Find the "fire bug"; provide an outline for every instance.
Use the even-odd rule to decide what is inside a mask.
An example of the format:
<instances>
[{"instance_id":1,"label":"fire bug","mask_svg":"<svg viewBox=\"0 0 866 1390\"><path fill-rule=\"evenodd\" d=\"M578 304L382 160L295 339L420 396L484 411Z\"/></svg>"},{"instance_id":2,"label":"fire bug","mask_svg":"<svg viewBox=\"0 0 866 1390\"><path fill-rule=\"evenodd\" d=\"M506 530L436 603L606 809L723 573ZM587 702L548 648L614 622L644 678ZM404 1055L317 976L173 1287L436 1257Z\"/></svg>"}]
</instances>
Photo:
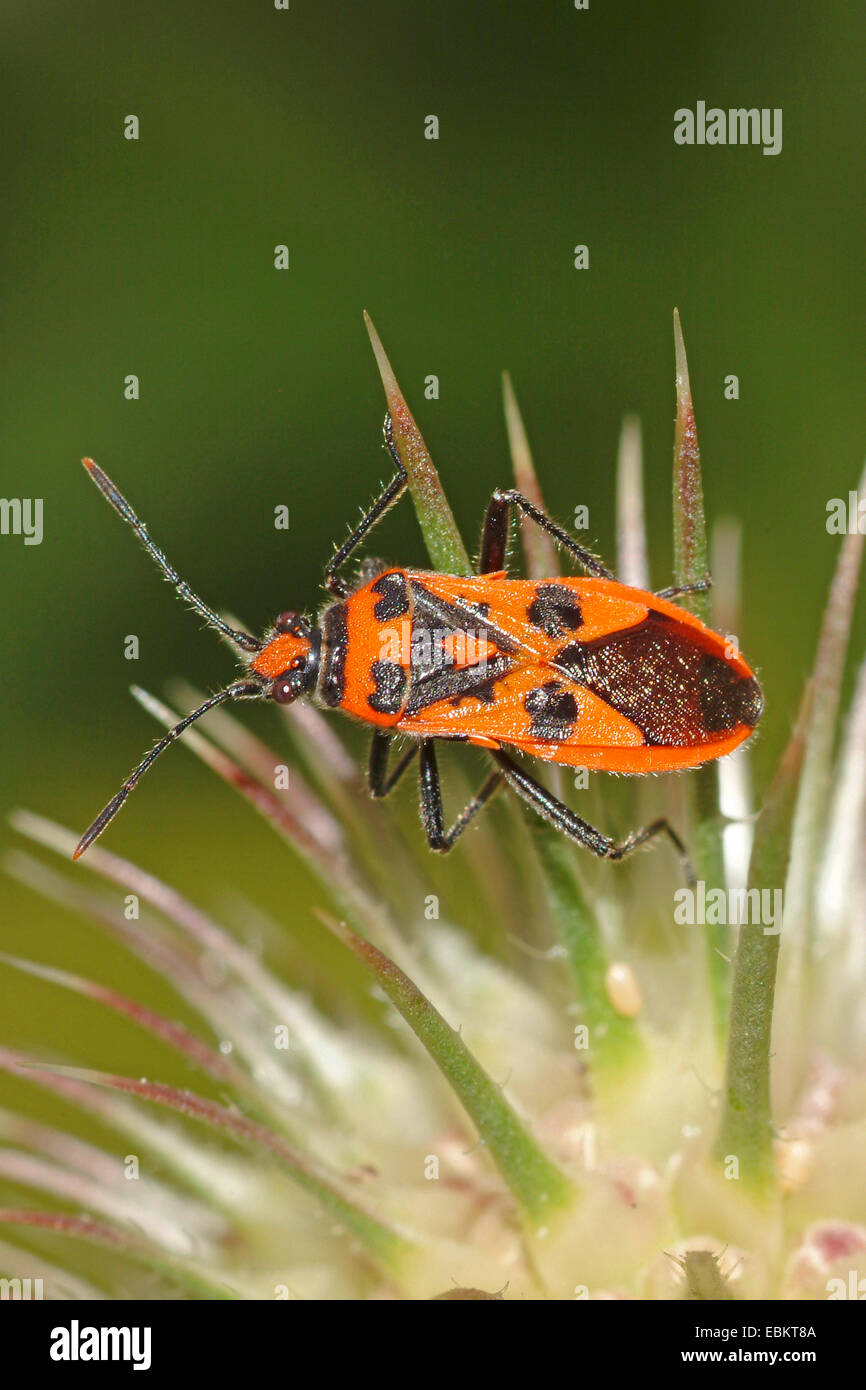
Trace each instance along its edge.
<instances>
[{"instance_id":1,"label":"fire bug","mask_svg":"<svg viewBox=\"0 0 866 1390\"><path fill-rule=\"evenodd\" d=\"M422 819L431 850L447 852L493 794L506 783L556 829L601 857L618 861L659 833L665 833L687 865L684 845L666 820L658 819L617 842L593 827L549 791L507 749L553 763L633 775L692 768L731 752L751 734L763 710L760 684L738 651L672 600L709 582L652 593L620 585L600 561L520 492L494 491L484 517L478 575L466 578L364 562L356 586L339 573L381 516L401 497L409 483L386 416L384 438L398 471L325 568L324 585L331 597L317 624L294 612L284 612L261 640L229 626L181 580L120 492L95 462L83 461L95 484L138 536L158 568L196 612L240 650L244 674L185 717L153 747L81 838L73 856L77 859L104 830L153 761L192 723L225 700L269 698L287 704L304 695L373 727L367 782L373 798L385 797L417 757ZM591 577L532 580L508 579L504 566L513 509L546 531ZM470 802L446 830L435 748L436 740L467 742L488 750L494 767ZM410 747L389 770L389 751L395 734L410 738Z\"/></svg>"}]
</instances>

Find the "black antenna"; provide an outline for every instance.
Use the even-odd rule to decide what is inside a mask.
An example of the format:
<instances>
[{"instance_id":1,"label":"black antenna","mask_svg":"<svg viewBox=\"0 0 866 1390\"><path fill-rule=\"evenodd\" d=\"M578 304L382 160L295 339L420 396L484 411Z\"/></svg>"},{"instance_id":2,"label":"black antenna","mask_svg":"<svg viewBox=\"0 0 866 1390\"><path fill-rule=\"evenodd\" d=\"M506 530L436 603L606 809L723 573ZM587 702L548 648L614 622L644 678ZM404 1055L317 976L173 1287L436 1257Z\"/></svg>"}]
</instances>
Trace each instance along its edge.
<instances>
[{"instance_id":1,"label":"black antenna","mask_svg":"<svg viewBox=\"0 0 866 1390\"><path fill-rule=\"evenodd\" d=\"M172 567L163 553L152 540L146 528L125 498L110 479L93 460L85 458L82 462L95 484L120 516L131 526L152 559L176 590L209 625L247 652L260 652L263 646L257 639L246 633L232 628L198 597Z\"/></svg>"},{"instance_id":2,"label":"black antenna","mask_svg":"<svg viewBox=\"0 0 866 1390\"><path fill-rule=\"evenodd\" d=\"M139 764L82 836L73 853L73 860L77 860L102 833L123 805L126 799L144 773L148 770L156 759L194 722L214 707L228 700L247 697L262 696L265 692L260 684L247 681L238 681L207 699L201 706L188 715L162 737Z\"/></svg>"}]
</instances>

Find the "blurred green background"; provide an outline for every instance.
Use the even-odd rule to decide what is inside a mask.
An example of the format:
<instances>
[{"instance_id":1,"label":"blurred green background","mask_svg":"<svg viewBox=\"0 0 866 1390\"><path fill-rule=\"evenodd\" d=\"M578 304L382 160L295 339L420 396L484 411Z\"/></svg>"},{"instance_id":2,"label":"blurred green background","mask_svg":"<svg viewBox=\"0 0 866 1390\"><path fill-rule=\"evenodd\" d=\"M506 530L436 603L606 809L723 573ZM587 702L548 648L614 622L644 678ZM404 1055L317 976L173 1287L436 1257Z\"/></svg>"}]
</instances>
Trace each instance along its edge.
<instances>
[{"instance_id":1,"label":"blurred green background","mask_svg":"<svg viewBox=\"0 0 866 1390\"><path fill-rule=\"evenodd\" d=\"M499 373L510 369L551 510L565 518L587 503L592 541L613 556L614 455L623 412L636 410L643 423L655 585L670 583L670 478L674 407L671 313L678 304L686 334L711 518L729 510L744 518L745 609L739 638L765 682L768 709L754 756L763 780L788 734L839 543L825 531L825 502L855 486L865 445L862 60L866 13L854 6L616 4L402 3L188 4L3 3L4 142L2 495L44 498L44 543L0 537L4 623L0 804L26 806L81 831L149 745L156 730L126 693L133 680L160 694L176 674L215 690L231 675L227 653L177 602L85 477L78 460L89 453L113 475L191 585L259 630L286 606L316 609L323 561L388 470L379 442L384 400L360 315L370 310L470 543L492 487L509 479ZM181 748L168 755L113 827L109 842L215 910L233 892L299 923L321 895L234 797ZM2 970L4 1040L103 1063L139 1068L149 1043L88 1005ZM82 923L4 882L4 947L133 987L140 970ZM697 103L784 108L783 153L772 159L756 148L679 148L673 141L673 111ZM410 563L425 560L410 505L403 506L376 538L375 551ZM280 737L275 713L256 707L241 717L265 738ZM573 269L574 244L589 244L590 270ZM277 503L292 508L288 533L271 524ZM123 637L140 636L140 660L124 660ZM290 270L273 269L276 244L290 247ZM725 401L723 379L738 374L741 399ZM140 400L124 400L126 374L140 377ZM122 138L126 115L139 116L140 140ZM440 400L424 400L424 378L439 376ZM426 115L439 116L440 140L424 139ZM863 651L866 619L861 602L854 651ZM180 1012L151 982L150 1003Z\"/></svg>"}]
</instances>

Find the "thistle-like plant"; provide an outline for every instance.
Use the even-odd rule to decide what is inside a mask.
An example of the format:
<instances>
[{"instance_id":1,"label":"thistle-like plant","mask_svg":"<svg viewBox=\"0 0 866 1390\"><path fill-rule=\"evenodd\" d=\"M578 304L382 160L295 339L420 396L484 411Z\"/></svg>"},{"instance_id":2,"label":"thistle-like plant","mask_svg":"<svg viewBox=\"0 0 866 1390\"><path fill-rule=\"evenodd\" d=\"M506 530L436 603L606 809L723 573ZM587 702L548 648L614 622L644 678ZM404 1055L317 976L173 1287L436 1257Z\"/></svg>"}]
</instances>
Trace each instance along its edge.
<instances>
[{"instance_id":1,"label":"thistle-like plant","mask_svg":"<svg viewBox=\"0 0 866 1390\"><path fill-rule=\"evenodd\" d=\"M866 1126L866 920L866 665L840 736L839 699L863 537L844 538L810 681L785 754L757 813L752 809L747 751L683 777L615 783L601 775L572 790L559 770L548 773L595 823L630 825L663 808L686 833L700 884L690 900L678 862L661 847L625 865L596 864L534 816L501 798L455 850L459 890L442 899L435 860L416 837L403 801L372 804L336 726L303 702L279 714L296 755L287 787L275 786L274 769L286 761L222 708L182 741L244 797L320 882L319 927L359 962L374 988L373 1012L347 984L343 1006L328 1017L218 921L147 870L95 846L77 869L68 862L77 835L24 811L13 822L31 844L10 854L7 870L55 903L101 927L168 981L202 1022L197 1034L111 987L37 962L4 956L5 963L123 1014L179 1053L201 1079L189 1090L3 1049L0 1066L90 1118L96 1134L118 1136L115 1151L15 1111L0 1111L0 1179L29 1195L1 1212L0 1268L8 1278L42 1278L47 1296L274 1298L828 1298L866 1273L866 1192L859 1173ZM468 574L469 560L429 455L372 325L368 325L425 543L435 569ZM674 465L675 583L702 579L708 560L697 437L682 336L675 319L677 407ZM638 424L625 421L618 464L618 570L622 582L648 587ZM721 631L736 629L738 527L721 520L713 532L714 593L682 600ZM511 383L505 377L505 409L517 486L540 503L539 487ZM558 573L558 556L543 533L523 530L524 565L532 578ZM143 707L168 726L176 713L140 690ZM720 906L763 906L733 928ZM297 924L290 904L280 925L290 935Z\"/></svg>"}]
</instances>

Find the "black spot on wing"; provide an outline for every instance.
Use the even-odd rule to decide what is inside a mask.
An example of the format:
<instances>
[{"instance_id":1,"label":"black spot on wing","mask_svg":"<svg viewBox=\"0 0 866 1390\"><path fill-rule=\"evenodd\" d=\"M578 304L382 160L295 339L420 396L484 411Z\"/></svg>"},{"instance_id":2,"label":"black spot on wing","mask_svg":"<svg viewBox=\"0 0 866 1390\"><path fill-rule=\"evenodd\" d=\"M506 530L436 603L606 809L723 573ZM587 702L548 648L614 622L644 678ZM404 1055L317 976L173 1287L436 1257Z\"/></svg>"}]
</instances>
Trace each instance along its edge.
<instances>
[{"instance_id":1,"label":"black spot on wing","mask_svg":"<svg viewBox=\"0 0 866 1390\"><path fill-rule=\"evenodd\" d=\"M490 605L483 603L458 606L439 598L414 579L410 582L413 606L410 691L406 709L408 714L415 714L440 701L449 700L456 705L465 699L474 699L485 705L491 705L496 697L495 684L513 667L513 659L507 654L514 650L514 643L486 620ZM494 654L471 664L455 665L455 648L471 651L473 642L483 652L491 642L497 649Z\"/></svg>"},{"instance_id":2,"label":"black spot on wing","mask_svg":"<svg viewBox=\"0 0 866 1390\"><path fill-rule=\"evenodd\" d=\"M475 682L470 688L459 690L450 697L452 705L459 706L464 699L473 699L484 705L494 705L496 698L496 686L499 676L495 675L488 675L486 679L478 681L477 673Z\"/></svg>"},{"instance_id":3,"label":"black spot on wing","mask_svg":"<svg viewBox=\"0 0 866 1390\"><path fill-rule=\"evenodd\" d=\"M573 643L561 648L553 658L556 665L563 670L573 679L579 683L586 685L590 683L594 671L589 660L592 649L590 644Z\"/></svg>"},{"instance_id":4,"label":"black spot on wing","mask_svg":"<svg viewBox=\"0 0 866 1390\"><path fill-rule=\"evenodd\" d=\"M374 606L374 615L377 621L385 622L402 616L409 612L409 597L407 579L401 571L390 571L382 576L372 587L373 592L382 595Z\"/></svg>"},{"instance_id":5,"label":"black spot on wing","mask_svg":"<svg viewBox=\"0 0 866 1390\"><path fill-rule=\"evenodd\" d=\"M478 640L489 640L502 652L514 652L517 648L517 644L488 620L490 605L486 603L471 603L463 601L460 606L452 604L430 592L419 580L412 579L410 583L413 605L413 628L444 632L472 631Z\"/></svg>"},{"instance_id":6,"label":"black spot on wing","mask_svg":"<svg viewBox=\"0 0 866 1390\"><path fill-rule=\"evenodd\" d=\"M525 707L532 720L531 736L540 740L562 742L567 741L571 736L578 712L576 698L560 681L552 680L527 693L524 701Z\"/></svg>"},{"instance_id":7,"label":"black spot on wing","mask_svg":"<svg viewBox=\"0 0 866 1390\"><path fill-rule=\"evenodd\" d=\"M402 710L407 681L407 672L398 662L380 660L373 663L370 674L377 688L368 698L368 703L372 709L380 713L390 715L398 714Z\"/></svg>"},{"instance_id":8,"label":"black spot on wing","mask_svg":"<svg viewBox=\"0 0 866 1390\"><path fill-rule=\"evenodd\" d=\"M569 631L573 631L581 627L583 621L578 598L572 591L563 585L553 584L542 584L535 590L535 596L527 609L527 617L549 637L555 639L562 637Z\"/></svg>"},{"instance_id":9,"label":"black spot on wing","mask_svg":"<svg viewBox=\"0 0 866 1390\"><path fill-rule=\"evenodd\" d=\"M505 654L499 653L492 657L473 666L436 668L417 678L414 674L406 709L408 715L414 714L442 700L449 700L456 705L464 699L475 699L483 704L490 705L496 700L496 685L512 668L512 662Z\"/></svg>"}]
</instances>

